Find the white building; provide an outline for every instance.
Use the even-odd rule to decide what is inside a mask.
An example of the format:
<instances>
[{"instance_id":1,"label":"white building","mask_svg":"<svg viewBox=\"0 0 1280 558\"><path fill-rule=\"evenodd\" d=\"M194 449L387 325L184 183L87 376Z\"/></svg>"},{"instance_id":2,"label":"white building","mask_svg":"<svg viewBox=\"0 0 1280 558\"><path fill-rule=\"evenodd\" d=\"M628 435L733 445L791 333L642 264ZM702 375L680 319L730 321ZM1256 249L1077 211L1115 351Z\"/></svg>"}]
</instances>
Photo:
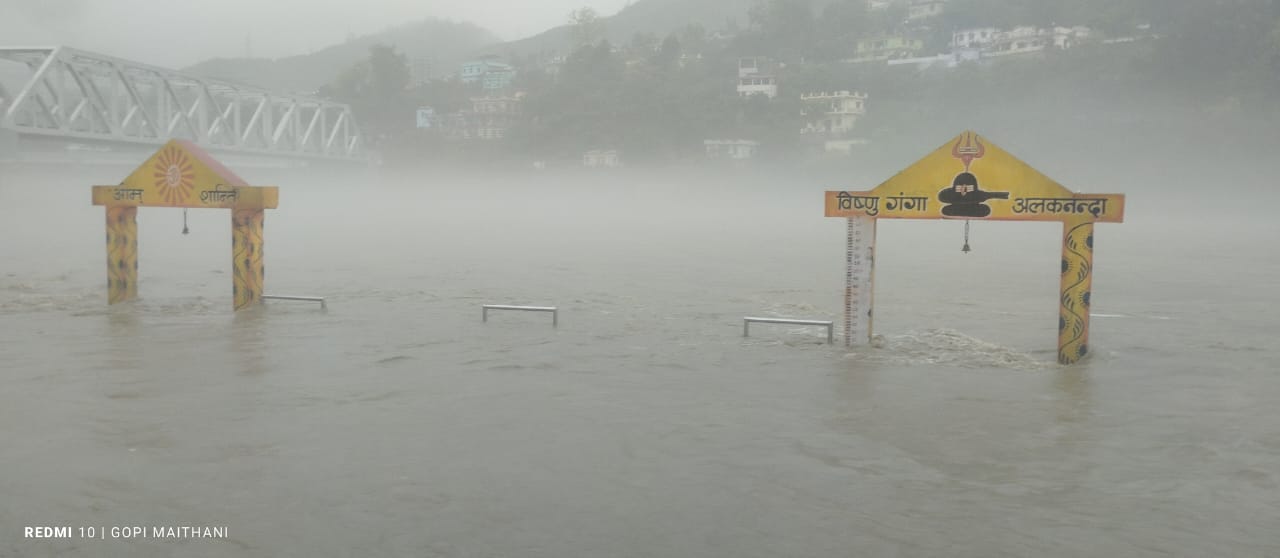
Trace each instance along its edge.
<instances>
[{"instance_id":1,"label":"white building","mask_svg":"<svg viewBox=\"0 0 1280 558\"><path fill-rule=\"evenodd\" d=\"M616 150L593 150L585 153L583 157L583 166L591 168L604 168L621 167L620 153Z\"/></svg>"},{"instance_id":2,"label":"white building","mask_svg":"<svg viewBox=\"0 0 1280 558\"><path fill-rule=\"evenodd\" d=\"M713 159L745 160L754 158L758 150L759 142L748 140L705 140L704 143L707 157Z\"/></svg>"},{"instance_id":3,"label":"white building","mask_svg":"<svg viewBox=\"0 0 1280 558\"><path fill-rule=\"evenodd\" d=\"M494 95L472 98L472 110L462 114L465 122L464 129L460 131L460 137L464 139L482 139L491 140L505 138L509 129L520 117L524 93L520 92L510 96L502 95Z\"/></svg>"},{"instance_id":4,"label":"white building","mask_svg":"<svg viewBox=\"0 0 1280 558\"><path fill-rule=\"evenodd\" d=\"M1053 44L1057 49L1066 50L1072 48L1092 38L1092 31L1087 27L1081 26L1069 27L1055 27L1052 32L1053 38Z\"/></svg>"},{"instance_id":5,"label":"white building","mask_svg":"<svg viewBox=\"0 0 1280 558\"><path fill-rule=\"evenodd\" d=\"M1067 50L1089 40L1093 34L1090 29L1082 26L1070 27L1055 27L1051 29L1022 26L1009 31L996 33L983 50L984 56L995 57L1035 53L1042 52L1050 48Z\"/></svg>"},{"instance_id":6,"label":"white building","mask_svg":"<svg viewBox=\"0 0 1280 558\"><path fill-rule=\"evenodd\" d=\"M981 48L990 44L995 40L995 36L1000 33L998 29L988 27L986 28L977 28L965 29L954 32L950 47L957 49Z\"/></svg>"},{"instance_id":7,"label":"white building","mask_svg":"<svg viewBox=\"0 0 1280 558\"><path fill-rule=\"evenodd\" d=\"M936 17L944 11L946 0L911 0L908 9L908 21L916 21Z\"/></svg>"},{"instance_id":8,"label":"white building","mask_svg":"<svg viewBox=\"0 0 1280 558\"><path fill-rule=\"evenodd\" d=\"M850 139L832 140L825 141L825 149L827 153L839 155L850 155L857 146L862 146L870 144L866 139L854 138L848 138Z\"/></svg>"},{"instance_id":9,"label":"white building","mask_svg":"<svg viewBox=\"0 0 1280 558\"><path fill-rule=\"evenodd\" d=\"M770 73L775 69L775 65L768 59L763 57L745 57L738 60L738 75L740 78L762 73Z\"/></svg>"},{"instance_id":10,"label":"white building","mask_svg":"<svg viewBox=\"0 0 1280 558\"><path fill-rule=\"evenodd\" d=\"M1042 52L1052 43L1052 39L1046 30L1029 26L1022 26L1011 30L998 33L984 50L984 54L988 57L998 57Z\"/></svg>"},{"instance_id":11,"label":"white building","mask_svg":"<svg viewBox=\"0 0 1280 558\"><path fill-rule=\"evenodd\" d=\"M757 75L747 77L739 78L737 92L740 97L748 97L760 94L764 95L771 99L778 95L778 86L777 77L770 75Z\"/></svg>"},{"instance_id":12,"label":"white building","mask_svg":"<svg viewBox=\"0 0 1280 558\"><path fill-rule=\"evenodd\" d=\"M776 75L777 65L768 59L760 57L739 58L737 92L740 97L748 97L753 95L762 94L771 99L776 97L778 93L778 81Z\"/></svg>"},{"instance_id":13,"label":"white building","mask_svg":"<svg viewBox=\"0 0 1280 558\"><path fill-rule=\"evenodd\" d=\"M800 95L804 105L803 114L806 118L806 124L800 133L820 140L826 152L849 154L855 145L864 144L864 140L849 137L861 116L865 115L867 94L855 91L836 91Z\"/></svg>"},{"instance_id":14,"label":"white building","mask_svg":"<svg viewBox=\"0 0 1280 558\"><path fill-rule=\"evenodd\" d=\"M853 129L859 117L865 115L865 103L868 95L860 92L836 91L831 93L825 92L800 95L804 104L803 115L807 117L806 126L801 130L801 134L819 134L834 138L844 136Z\"/></svg>"}]
</instances>

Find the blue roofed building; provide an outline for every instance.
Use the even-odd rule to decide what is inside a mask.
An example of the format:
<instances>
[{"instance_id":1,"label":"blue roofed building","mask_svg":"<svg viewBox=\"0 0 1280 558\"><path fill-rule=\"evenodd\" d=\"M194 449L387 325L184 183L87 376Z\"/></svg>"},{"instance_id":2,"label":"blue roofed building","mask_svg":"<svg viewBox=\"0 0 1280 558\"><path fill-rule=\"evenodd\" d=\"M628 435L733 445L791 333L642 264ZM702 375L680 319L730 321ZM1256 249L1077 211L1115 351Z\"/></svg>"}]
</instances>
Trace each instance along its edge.
<instances>
[{"instance_id":1,"label":"blue roofed building","mask_svg":"<svg viewBox=\"0 0 1280 558\"><path fill-rule=\"evenodd\" d=\"M467 62L461 65L460 80L465 83L471 83L480 82L484 90L499 90L509 88L514 81L516 74L514 67L509 64L504 63L492 58L485 58L480 60Z\"/></svg>"}]
</instances>

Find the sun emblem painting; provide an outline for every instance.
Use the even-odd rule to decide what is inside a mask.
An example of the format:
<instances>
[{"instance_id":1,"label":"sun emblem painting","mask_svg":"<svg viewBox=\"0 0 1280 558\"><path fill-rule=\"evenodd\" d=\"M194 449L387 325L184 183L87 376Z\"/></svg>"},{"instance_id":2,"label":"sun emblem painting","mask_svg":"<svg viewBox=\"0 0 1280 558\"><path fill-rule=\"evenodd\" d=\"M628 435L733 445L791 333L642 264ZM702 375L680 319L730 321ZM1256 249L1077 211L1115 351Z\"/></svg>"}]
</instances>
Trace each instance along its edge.
<instances>
[{"instance_id":1,"label":"sun emblem painting","mask_svg":"<svg viewBox=\"0 0 1280 558\"><path fill-rule=\"evenodd\" d=\"M219 208L231 210L232 290L235 311L259 304L262 300L264 280L263 247L263 227L265 210L278 207L278 187L251 186L195 143L181 139L170 139L117 184L108 186L96 185L92 188L92 204L106 207L106 235L108 274L108 303L115 304L136 299L138 287L138 245L136 213L138 207Z\"/></svg>"},{"instance_id":2,"label":"sun emblem painting","mask_svg":"<svg viewBox=\"0 0 1280 558\"><path fill-rule=\"evenodd\" d=\"M154 174L155 184L166 205L177 205L186 201L194 187L195 174L193 164L184 151L174 146L168 146L158 155L154 168Z\"/></svg>"}]
</instances>

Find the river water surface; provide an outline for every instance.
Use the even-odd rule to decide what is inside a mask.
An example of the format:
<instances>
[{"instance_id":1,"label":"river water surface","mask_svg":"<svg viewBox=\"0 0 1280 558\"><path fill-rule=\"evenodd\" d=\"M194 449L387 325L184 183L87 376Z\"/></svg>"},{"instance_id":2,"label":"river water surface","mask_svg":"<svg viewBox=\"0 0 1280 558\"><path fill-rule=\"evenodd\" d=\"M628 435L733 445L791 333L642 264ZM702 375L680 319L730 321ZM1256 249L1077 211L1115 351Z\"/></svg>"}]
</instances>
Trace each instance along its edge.
<instances>
[{"instance_id":1,"label":"river water surface","mask_svg":"<svg viewBox=\"0 0 1280 558\"><path fill-rule=\"evenodd\" d=\"M1276 222L1268 216L1243 217L1215 229L1159 196L1130 195L1127 223L1098 225L1091 358L1073 368L1055 365L1060 225L974 223L971 254L960 253L963 226L953 222L882 222L878 247L876 330L888 343L883 349L830 347L819 327L758 326L742 338L743 315L840 320L844 222L822 217L821 185L740 184L653 176L478 178L423 183L297 184L281 176L281 206L266 217L267 292L328 297L327 311L306 303L275 302L238 314L231 311L229 218L224 211L192 211L185 237L179 210L140 209L140 301L107 308L101 208L88 205L90 176L51 181L10 173L0 185L2 264L0 275L0 556L269 557L355 556L526 557L727 557L1280 556L1280 330ZM24 526L226 526L225 540L37 540L22 538ZM561 309L558 329L542 314L496 313L481 323L481 303L555 305Z\"/></svg>"}]
</instances>

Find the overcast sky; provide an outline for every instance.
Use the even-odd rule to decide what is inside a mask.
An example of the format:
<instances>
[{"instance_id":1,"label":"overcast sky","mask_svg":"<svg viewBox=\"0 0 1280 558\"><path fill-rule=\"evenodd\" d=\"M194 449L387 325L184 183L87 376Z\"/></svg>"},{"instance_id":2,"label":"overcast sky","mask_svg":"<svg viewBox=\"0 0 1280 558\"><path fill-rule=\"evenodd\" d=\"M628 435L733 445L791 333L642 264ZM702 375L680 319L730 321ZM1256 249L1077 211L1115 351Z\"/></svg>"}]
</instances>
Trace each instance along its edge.
<instances>
[{"instance_id":1,"label":"overcast sky","mask_svg":"<svg viewBox=\"0 0 1280 558\"><path fill-rule=\"evenodd\" d=\"M248 50L258 57L278 57L304 53L343 41L349 34L364 35L397 24L429 17L473 22L507 39L520 38L566 22L570 11L588 5L603 14L614 14L628 2L624 0L0 0L0 46L64 45L101 52L160 66L181 67L207 58L243 56Z\"/></svg>"}]
</instances>

